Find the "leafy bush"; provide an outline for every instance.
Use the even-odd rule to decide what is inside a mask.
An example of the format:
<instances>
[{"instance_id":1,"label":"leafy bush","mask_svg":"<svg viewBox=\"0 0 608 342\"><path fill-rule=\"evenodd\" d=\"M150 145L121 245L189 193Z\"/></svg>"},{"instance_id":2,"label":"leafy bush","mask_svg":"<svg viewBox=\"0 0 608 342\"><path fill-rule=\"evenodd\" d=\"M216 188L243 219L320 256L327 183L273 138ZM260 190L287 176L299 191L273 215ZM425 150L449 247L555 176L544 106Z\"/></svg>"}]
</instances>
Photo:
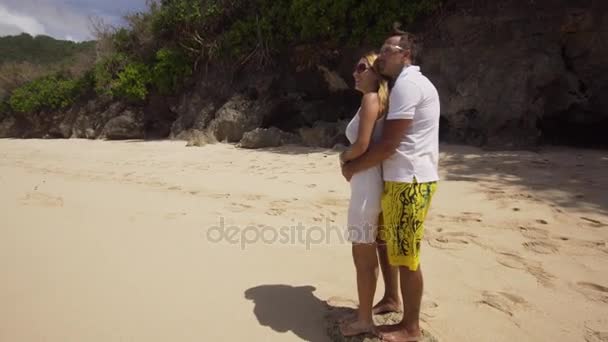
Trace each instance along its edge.
<instances>
[{"instance_id":1,"label":"leafy bush","mask_svg":"<svg viewBox=\"0 0 608 342\"><path fill-rule=\"evenodd\" d=\"M152 80L157 89L163 94L169 94L178 91L185 77L190 76L192 72L191 62L184 54L179 51L167 48L161 48L156 54L156 59L157 61L152 70Z\"/></svg>"},{"instance_id":2,"label":"leafy bush","mask_svg":"<svg viewBox=\"0 0 608 342\"><path fill-rule=\"evenodd\" d=\"M117 78L112 83L111 91L113 96L133 101L143 100L147 97L148 91L148 87L151 82L151 74L149 69L144 63L131 63L126 65L124 69L117 74Z\"/></svg>"},{"instance_id":3,"label":"leafy bush","mask_svg":"<svg viewBox=\"0 0 608 342\"><path fill-rule=\"evenodd\" d=\"M116 53L105 57L95 65L94 69L95 89L98 94L103 95L112 96L113 94L112 89L114 80L117 74L123 70L128 63L128 59L126 55L120 53Z\"/></svg>"},{"instance_id":4,"label":"leafy bush","mask_svg":"<svg viewBox=\"0 0 608 342\"><path fill-rule=\"evenodd\" d=\"M406 27L419 15L433 10L440 4L442 0L389 0L377 1L341 0L258 0L256 5L248 11L249 15L236 20L227 34L234 38L234 30L238 32L237 37L253 40L259 40L261 35L267 39L273 47L277 47L292 44L325 41L332 41L337 44L359 45L364 42L379 44L392 27L393 23L400 22ZM227 41L242 44L244 43L239 39Z\"/></svg>"},{"instance_id":5,"label":"leafy bush","mask_svg":"<svg viewBox=\"0 0 608 342\"><path fill-rule=\"evenodd\" d=\"M72 104L79 94L78 84L78 80L65 79L59 76L47 76L26 84L14 90L10 98L9 102L12 109L18 112L32 112L44 109L50 109L52 110L64 108Z\"/></svg>"},{"instance_id":6,"label":"leafy bush","mask_svg":"<svg viewBox=\"0 0 608 342\"><path fill-rule=\"evenodd\" d=\"M389 0L377 1L343 0L158 0L151 1L147 12L133 14L125 17L129 27L111 31L109 37L106 29L100 44L106 47L95 67L95 88L98 93L131 100L144 100L152 89L166 95L177 92L201 61L220 60L230 65L240 65L253 62L263 66L277 56L276 52L303 43L329 42L336 46L368 44L379 44L391 28L394 22L399 21L406 27L420 14L433 10L443 0Z\"/></svg>"}]
</instances>

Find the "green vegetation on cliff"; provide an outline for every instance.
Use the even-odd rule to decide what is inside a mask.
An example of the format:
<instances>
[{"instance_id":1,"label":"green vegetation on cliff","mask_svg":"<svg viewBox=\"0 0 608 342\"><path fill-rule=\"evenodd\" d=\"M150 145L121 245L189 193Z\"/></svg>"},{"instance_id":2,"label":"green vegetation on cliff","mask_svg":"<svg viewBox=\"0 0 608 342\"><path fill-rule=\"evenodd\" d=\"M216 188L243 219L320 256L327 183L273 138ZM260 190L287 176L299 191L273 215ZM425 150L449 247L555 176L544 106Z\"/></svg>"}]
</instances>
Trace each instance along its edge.
<instances>
[{"instance_id":1,"label":"green vegetation on cliff","mask_svg":"<svg viewBox=\"0 0 608 342\"><path fill-rule=\"evenodd\" d=\"M79 43L69 41L57 40L47 36L39 36L33 37L26 33L16 36L0 37L0 112L7 112L9 107L16 111L34 111L42 109L56 109L58 103L62 103L66 106L72 103L74 97L66 95L67 79L80 86L84 76L91 67L95 60L95 41Z\"/></svg>"},{"instance_id":2,"label":"green vegetation on cliff","mask_svg":"<svg viewBox=\"0 0 608 342\"><path fill-rule=\"evenodd\" d=\"M99 94L122 100L139 102L146 99L150 93L174 94L180 91L189 77L195 74L196 70L209 63L219 63L234 69L247 65L262 68L274 65L279 55L300 44L324 44L337 48L348 45L379 44L396 21L406 27L419 15L433 11L442 0L385 0L381 1L339 0L159 0L151 2L147 11L126 16L127 27L119 29L97 25L97 61L93 69L91 82L83 82L78 76L70 78L50 77L35 81L14 91L9 102L15 111L37 110L49 107L57 109L67 106L77 98L73 85L88 85ZM57 56L52 48L33 50L32 60L42 61L39 51L48 51L51 59ZM84 47L66 43L64 54L68 55ZM11 59L23 52L10 51ZM56 87L50 87L51 82L56 82ZM39 42L47 42L43 36Z\"/></svg>"},{"instance_id":3,"label":"green vegetation on cliff","mask_svg":"<svg viewBox=\"0 0 608 342\"><path fill-rule=\"evenodd\" d=\"M58 40L48 36L41 35L34 37L26 33L15 36L0 37L0 64L8 62L28 62L34 64L41 64L45 65L69 61L77 55L81 53L85 53L90 54L94 53L95 42L93 41L78 43L70 41Z\"/></svg>"}]
</instances>

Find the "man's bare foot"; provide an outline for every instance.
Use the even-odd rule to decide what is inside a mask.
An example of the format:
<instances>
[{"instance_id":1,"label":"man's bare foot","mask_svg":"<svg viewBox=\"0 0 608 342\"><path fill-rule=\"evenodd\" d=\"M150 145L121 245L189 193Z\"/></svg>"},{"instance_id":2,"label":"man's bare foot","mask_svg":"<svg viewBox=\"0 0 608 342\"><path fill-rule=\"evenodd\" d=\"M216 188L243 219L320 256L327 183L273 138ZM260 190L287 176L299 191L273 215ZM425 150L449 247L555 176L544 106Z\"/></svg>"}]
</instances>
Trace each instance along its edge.
<instances>
[{"instance_id":1,"label":"man's bare foot","mask_svg":"<svg viewBox=\"0 0 608 342\"><path fill-rule=\"evenodd\" d=\"M391 326L385 326L390 328L380 329L383 327L378 327L378 335L382 341L393 342L410 342L421 341L422 335L420 329L414 329L408 330L401 324Z\"/></svg>"},{"instance_id":2,"label":"man's bare foot","mask_svg":"<svg viewBox=\"0 0 608 342\"><path fill-rule=\"evenodd\" d=\"M347 337L354 336L362 334L376 334L375 325L374 327L373 323L354 320L356 321L346 322L340 324L340 330L343 336Z\"/></svg>"},{"instance_id":3,"label":"man's bare foot","mask_svg":"<svg viewBox=\"0 0 608 342\"><path fill-rule=\"evenodd\" d=\"M383 299L378 302L372 309L373 314L397 313L402 312L402 307L401 303L392 299L383 298Z\"/></svg>"}]
</instances>

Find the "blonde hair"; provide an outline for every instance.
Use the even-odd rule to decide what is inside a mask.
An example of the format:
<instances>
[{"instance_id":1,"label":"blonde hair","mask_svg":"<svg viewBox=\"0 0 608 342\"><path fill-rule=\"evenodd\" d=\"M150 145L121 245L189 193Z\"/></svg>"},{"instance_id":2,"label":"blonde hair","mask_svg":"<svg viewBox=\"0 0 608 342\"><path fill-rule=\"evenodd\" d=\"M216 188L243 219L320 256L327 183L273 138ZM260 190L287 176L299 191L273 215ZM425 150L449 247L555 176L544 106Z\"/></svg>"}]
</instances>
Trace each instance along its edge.
<instances>
[{"instance_id":1,"label":"blonde hair","mask_svg":"<svg viewBox=\"0 0 608 342\"><path fill-rule=\"evenodd\" d=\"M388 79L379 73L375 67L375 62L379 55L374 52L370 52L363 57L371 68L373 72L377 74L379 78L379 83L378 94L380 102L380 112L381 116L385 115L388 111L389 91Z\"/></svg>"}]
</instances>

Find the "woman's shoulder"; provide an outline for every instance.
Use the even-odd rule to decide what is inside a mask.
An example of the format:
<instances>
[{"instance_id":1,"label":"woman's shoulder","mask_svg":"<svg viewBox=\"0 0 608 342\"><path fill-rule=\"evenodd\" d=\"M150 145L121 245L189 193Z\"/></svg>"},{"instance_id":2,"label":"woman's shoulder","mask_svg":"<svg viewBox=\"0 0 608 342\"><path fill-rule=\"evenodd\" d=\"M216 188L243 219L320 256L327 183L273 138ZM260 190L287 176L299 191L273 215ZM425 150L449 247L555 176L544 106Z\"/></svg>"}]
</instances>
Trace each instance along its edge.
<instances>
[{"instance_id":1,"label":"woman's shoulder","mask_svg":"<svg viewBox=\"0 0 608 342\"><path fill-rule=\"evenodd\" d=\"M375 112L379 110L380 106L380 99L378 93L372 92L365 94L362 99L360 108L359 112L366 112L370 111Z\"/></svg>"},{"instance_id":2,"label":"woman's shoulder","mask_svg":"<svg viewBox=\"0 0 608 342\"><path fill-rule=\"evenodd\" d=\"M362 106L366 103L379 103L380 101L379 94L376 92L369 92L365 94L364 94L362 98Z\"/></svg>"}]
</instances>

